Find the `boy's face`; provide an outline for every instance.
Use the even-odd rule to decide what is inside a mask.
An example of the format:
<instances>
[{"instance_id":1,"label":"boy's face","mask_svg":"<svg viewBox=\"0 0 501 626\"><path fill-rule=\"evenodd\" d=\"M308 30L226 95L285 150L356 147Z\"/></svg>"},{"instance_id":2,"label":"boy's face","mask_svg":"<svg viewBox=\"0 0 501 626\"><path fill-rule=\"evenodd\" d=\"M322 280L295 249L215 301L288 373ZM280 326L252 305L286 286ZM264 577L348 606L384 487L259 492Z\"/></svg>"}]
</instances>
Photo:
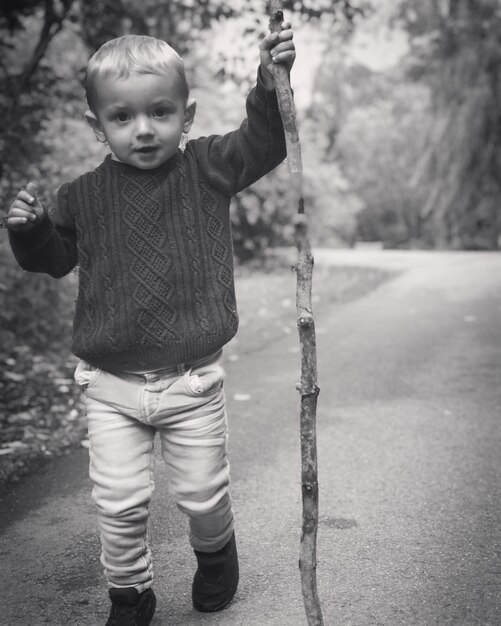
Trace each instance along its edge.
<instances>
[{"instance_id":1,"label":"boy's face","mask_svg":"<svg viewBox=\"0 0 501 626\"><path fill-rule=\"evenodd\" d=\"M187 104L182 96L178 78L173 75L139 74L132 74L125 79L113 78L99 78L96 85L97 101L97 115L87 112L87 120L98 136L102 134L108 143L115 159L141 169L148 170L158 167L174 155L178 149L182 133L188 132L193 121L195 110L195 101L189 100Z\"/></svg>"}]
</instances>

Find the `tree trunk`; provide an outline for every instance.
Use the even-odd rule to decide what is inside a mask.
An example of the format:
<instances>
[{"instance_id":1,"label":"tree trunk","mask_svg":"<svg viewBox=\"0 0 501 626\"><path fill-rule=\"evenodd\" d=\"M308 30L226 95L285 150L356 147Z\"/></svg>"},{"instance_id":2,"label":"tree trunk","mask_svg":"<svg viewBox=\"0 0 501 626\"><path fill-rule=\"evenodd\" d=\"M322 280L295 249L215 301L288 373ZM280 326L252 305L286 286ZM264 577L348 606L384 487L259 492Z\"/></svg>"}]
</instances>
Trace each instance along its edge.
<instances>
[{"instance_id":1,"label":"tree trunk","mask_svg":"<svg viewBox=\"0 0 501 626\"><path fill-rule=\"evenodd\" d=\"M497 249L500 230L501 182L501 126L500 122L501 98L499 79L501 68L501 18L497 0L485 0L481 3L468 0L450 0L440 15L439 26L438 68L432 82L434 93L434 122L431 129L429 147L422 164L423 168L416 180L420 186L428 189L427 200L421 213L435 246L442 248L481 249Z\"/></svg>"}]
</instances>

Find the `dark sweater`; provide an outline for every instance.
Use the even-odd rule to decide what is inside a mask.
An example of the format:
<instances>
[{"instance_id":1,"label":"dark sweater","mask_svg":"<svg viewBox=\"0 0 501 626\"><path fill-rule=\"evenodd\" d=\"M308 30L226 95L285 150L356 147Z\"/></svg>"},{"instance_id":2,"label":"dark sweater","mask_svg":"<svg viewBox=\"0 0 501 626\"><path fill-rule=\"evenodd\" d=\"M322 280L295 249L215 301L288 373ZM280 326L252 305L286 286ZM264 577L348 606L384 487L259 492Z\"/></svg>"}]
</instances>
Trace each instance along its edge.
<instances>
[{"instance_id":1,"label":"dark sweater","mask_svg":"<svg viewBox=\"0 0 501 626\"><path fill-rule=\"evenodd\" d=\"M278 165L285 156L284 135L274 92L266 91L259 80L247 99L247 118L239 129L223 136L211 136L189 141L185 150L154 170L141 170L108 158L96 169L61 187L56 210L31 230L23 233L9 231L12 248L18 262L26 270L47 273L57 278L65 275L79 264L79 288L74 321L72 351L93 365L108 370L152 370L197 360L218 350L235 335L238 325L234 286L234 274L229 209L231 197Z\"/></svg>"}]
</instances>

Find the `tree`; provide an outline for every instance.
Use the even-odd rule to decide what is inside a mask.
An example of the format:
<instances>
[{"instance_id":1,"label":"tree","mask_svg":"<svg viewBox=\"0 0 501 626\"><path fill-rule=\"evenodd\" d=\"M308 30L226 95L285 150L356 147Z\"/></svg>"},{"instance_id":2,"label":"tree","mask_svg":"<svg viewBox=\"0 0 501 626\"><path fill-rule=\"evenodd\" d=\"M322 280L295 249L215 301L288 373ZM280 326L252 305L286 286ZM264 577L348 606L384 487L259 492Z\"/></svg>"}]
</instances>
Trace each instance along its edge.
<instances>
[{"instance_id":1,"label":"tree","mask_svg":"<svg viewBox=\"0 0 501 626\"><path fill-rule=\"evenodd\" d=\"M415 188L424 188L428 191L420 214L429 236L437 247L475 249L497 249L501 224L499 207L501 203L501 129L500 122L501 100L500 80L501 62L501 8L498 0L429 0L418 2L409 0L402 3L402 13L412 37L414 59L409 69L414 78L430 85L433 96L433 120L428 133L426 148L414 178Z\"/></svg>"},{"instance_id":2,"label":"tree","mask_svg":"<svg viewBox=\"0 0 501 626\"><path fill-rule=\"evenodd\" d=\"M24 0L20 2L7 2L2 4L0 11L0 63L0 116L3 121L0 137L0 191L2 196L10 197L14 186L18 184L20 175L25 176L33 163L38 162L47 150L38 137L54 105L53 90L57 81L57 71L46 61L48 51L54 39L62 30L71 13L74 0Z\"/></svg>"}]
</instances>

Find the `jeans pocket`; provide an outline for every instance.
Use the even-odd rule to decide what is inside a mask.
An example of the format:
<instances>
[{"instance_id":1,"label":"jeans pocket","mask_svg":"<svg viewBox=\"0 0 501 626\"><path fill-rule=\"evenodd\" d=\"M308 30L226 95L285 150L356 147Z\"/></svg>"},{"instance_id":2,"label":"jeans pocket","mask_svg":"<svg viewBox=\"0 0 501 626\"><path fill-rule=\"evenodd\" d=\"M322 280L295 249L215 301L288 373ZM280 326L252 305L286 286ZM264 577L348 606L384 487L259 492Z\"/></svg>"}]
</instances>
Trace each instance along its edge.
<instances>
[{"instance_id":1,"label":"jeans pocket","mask_svg":"<svg viewBox=\"0 0 501 626\"><path fill-rule=\"evenodd\" d=\"M225 375L224 369L217 362L209 365L189 370L185 373L183 379L185 388L188 395L195 397L210 395L220 390L223 384Z\"/></svg>"},{"instance_id":2,"label":"jeans pocket","mask_svg":"<svg viewBox=\"0 0 501 626\"><path fill-rule=\"evenodd\" d=\"M74 378L76 382L84 391L94 384L101 370L92 366L84 360L80 360L75 370L74 374Z\"/></svg>"}]
</instances>

